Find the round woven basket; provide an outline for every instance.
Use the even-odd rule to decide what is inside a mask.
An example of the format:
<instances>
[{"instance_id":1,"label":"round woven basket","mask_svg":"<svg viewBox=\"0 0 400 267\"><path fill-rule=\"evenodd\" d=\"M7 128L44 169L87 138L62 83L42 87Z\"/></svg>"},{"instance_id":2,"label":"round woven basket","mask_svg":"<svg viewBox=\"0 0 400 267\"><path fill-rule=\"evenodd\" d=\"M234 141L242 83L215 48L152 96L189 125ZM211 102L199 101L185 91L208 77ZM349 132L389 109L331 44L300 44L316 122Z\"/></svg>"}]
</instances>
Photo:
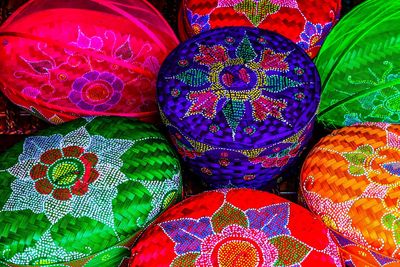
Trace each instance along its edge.
<instances>
[{"instance_id":1,"label":"round woven basket","mask_svg":"<svg viewBox=\"0 0 400 267\"><path fill-rule=\"evenodd\" d=\"M29 137L0 156L0 266L77 266L104 267L126 266L130 253L130 248L138 233L179 197L181 190L181 183L179 161L165 139L154 126L130 119L111 117L100 117L90 120L79 120L41 131L38 135Z\"/></svg>"},{"instance_id":2,"label":"round woven basket","mask_svg":"<svg viewBox=\"0 0 400 267\"><path fill-rule=\"evenodd\" d=\"M336 130L330 135L320 140L308 156L303 166L301 177L301 187L304 198L309 208L339 235L339 243L347 256L359 262L367 262L368 266L387 266L386 263L400 264L399 213L400 153L400 126L382 123L366 123Z\"/></svg>"},{"instance_id":3,"label":"round woven basket","mask_svg":"<svg viewBox=\"0 0 400 267\"><path fill-rule=\"evenodd\" d=\"M337 247L333 241L326 227L307 210L295 204L274 195L265 192L246 189L232 189L221 191L209 191L187 199L173 207L161 215L143 234L133 248L130 266L134 267L155 266L196 266L200 267L219 266L240 267L283 266L307 266L311 267L320 266L342 266Z\"/></svg>"},{"instance_id":4,"label":"round woven basket","mask_svg":"<svg viewBox=\"0 0 400 267\"><path fill-rule=\"evenodd\" d=\"M400 119L400 27L400 1L368 0L356 7L341 20L328 36L316 60L316 64L321 76L322 88L321 104L318 113L318 121L330 128L336 128L356 123L373 121L377 122L398 123Z\"/></svg>"},{"instance_id":5,"label":"round woven basket","mask_svg":"<svg viewBox=\"0 0 400 267\"><path fill-rule=\"evenodd\" d=\"M256 27L273 31L282 35L296 43L308 53L311 57L315 57L329 32L336 23L339 18L341 4L341 0L229 0L182 0L180 22L178 23L180 39L185 40L192 36L211 29L229 26L243 26Z\"/></svg>"},{"instance_id":6,"label":"round woven basket","mask_svg":"<svg viewBox=\"0 0 400 267\"><path fill-rule=\"evenodd\" d=\"M312 131L316 109L319 101L320 85L318 74L313 63L307 54L290 41L275 33L250 27L229 27L214 30L200 34L180 45L167 58L161 67L157 85L159 106L164 123L168 128L172 141L188 166L197 174L201 175L205 183L213 188L236 186L259 188L267 184L293 163L308 141Z\"/></svg>"},{"instance_id":7,"label":"round woven basket","mask_svg":"<svg viewBox=\"0 0 400 267\"><path fill-rule=\"evenodd\" d=\"M144 0L126 0L122 1L94 0L85 1L75 0L69 1L31 0L15 12L0 28L0 84L5 95L13 102L50 122L55 124L84 116L97 116L101 115L135 117L147 121L155 121L158 117L155 95L155 84L160 65L167 55L178 43L173 31L157 10Z\"/></svg>"}]
</instances>

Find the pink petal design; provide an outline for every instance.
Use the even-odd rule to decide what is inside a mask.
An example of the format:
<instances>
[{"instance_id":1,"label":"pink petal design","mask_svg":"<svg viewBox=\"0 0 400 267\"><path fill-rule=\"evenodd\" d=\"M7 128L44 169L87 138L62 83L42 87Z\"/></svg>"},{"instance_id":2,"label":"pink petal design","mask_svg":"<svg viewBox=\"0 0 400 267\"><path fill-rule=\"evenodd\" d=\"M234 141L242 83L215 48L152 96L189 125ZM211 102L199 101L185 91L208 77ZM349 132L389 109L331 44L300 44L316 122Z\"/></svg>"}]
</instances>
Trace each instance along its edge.
<instances>
[{"instance_id":1,"label":"pink petal design","mask_svg":"<svg viewBox=\"0 0 400 267\"><path fill-rule=\"evenodd\" d=\"M103 41L100 37L94 36L96 37L92 37L90 41L90 46L88 46L92 49L99 51L103 48Z\"/></svg>"},{"instance_id":2,"label":"pink petal design","mask_svg":"<svg viewBox=\"0 0 400 267\"><path fill-rule=\"evenodd\" d=\"M220 7L234 7L232 6L236 5L242 1L243 0L219 0L217 6Z\"/></svg>"},{"instance_id":3,"label":"pink petal design","mask_svg":"<svg viewBox=\"0 0 400 267\"><path fill-rule=\"evenodd\" d=\"M394 148L400 148L400 136L394 133L390 132L388 132L387 139L388 139L387 143L388 141L388 146Z\"/></svg>"},{"instance_id":4,"label":"pink petal design","mask_svg":"<svg viewBox=\"0 0 400 267\"><path fill-rule=\"evenodd\" d=\"M41 74L48 74L49 72L49 70L53 69L53 64L52 62L48 60L32 61L27 60L23 58L22 58L36 73Z\"/></svg>"},{"instance_id":5,"label":"pink petal design","mask_svg":"<svg viewBox=\"0 0 400 267\"><path fill-rule=\"evenodd\" d=\"M271 116L284 122L286 122L286 121L283 117L281 112L285 109L286 109L287 105L286 101L282 99L274 99L264 96L262 96L257 99L253 101L251 101L253 112L253 117L258 121L262 121L266 120L268 116Z\"/></svg>"},{"instance_id":6,"label":"pink petal design","mask_svg":"<svg viewBox=\"0 0 400 267\"><path fill-rule=\"evenodd\" d=\"M130 46L129 37L128 38L119 48L118 47L115 53L115 56L124 60L129 60L133 55L133 53Z\"/></svg>"},{"instance_id":7,"label":"pink petal design","mask_svg":"<svg viewBox=\"0 0 400 267\"><path fill-rule=\"evenodd\" d=\"M215 117L217 101L218 101L218 97L211 91L201 91L199 92L193 92L188 95L188 99L192 101L192 105L189 109L185 115L185 117L188 116L192 115L201 114L207 118L211 119Z\"/></svg>"},{"instance_id":8,"label":"pink petal design","mask_svg":"<svg viewBox=\"0 0 400 267\"><path fill-rule=\"evenodd\" d=\"M260 63L263 68L267 70L276 70L284 72L288 71L289 67L289 65L285 60L288 54L280 53L276 53L272 50L270 49L266 49L263 54L262 58L261 63Z\"/></svg>"},{"instance_id":9,"label":"pink petal design","mask_svg":"<svg viewBox=\"0 0 400 267\"><path fill-rule=\"evenodd\" d=\"M200 53L196 55L194 59L198 62L203 65L211 65L215 63L222 62L226 62L224 61L228 60L228 55L225 47L221 46L222 45L217 45L210 47L204 45L200 45L199 47L199 51Z\"/></svg>"},{"instance_id":10,"label":"pink petal design","mask_svg":"<svg viewBox=\"0 0 400 267\"><path fill-rule=\"evenodd\" d=\"M297 9L298 7L297 0L270 0L272 4L278 5L282 7L296 8Z\"/></svg>"},{"instance_id":11,"label":"pink petal design","mask_svg":"<svg viewBox=\"0 0 400 267\"><path fill-rule=\"evenodd\" d=\"M78 36L77 41L76 43L78 47L83 48L89 48L90 44L90 40L91 41L89 37L87 37L79 28L78 32Z\"/></svg>"}]
</instances>

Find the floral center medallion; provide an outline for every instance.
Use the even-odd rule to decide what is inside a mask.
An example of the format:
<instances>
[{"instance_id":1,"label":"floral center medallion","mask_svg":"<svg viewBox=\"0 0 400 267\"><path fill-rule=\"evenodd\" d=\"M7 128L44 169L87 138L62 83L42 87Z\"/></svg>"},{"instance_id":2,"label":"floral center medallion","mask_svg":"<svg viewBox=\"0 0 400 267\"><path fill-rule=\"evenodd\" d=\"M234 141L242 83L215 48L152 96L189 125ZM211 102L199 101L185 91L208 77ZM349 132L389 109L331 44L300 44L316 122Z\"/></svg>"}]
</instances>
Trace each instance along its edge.
<instances>
[{"instance_id":1,"label":"floral center medallion","mask_svg":"<svg viewBox=\"0 0 400 267\"><path fill-rule=\"evenodd\" d=\"M215 248L214 252L218 259L218 266L223 267L254 267L261 266L260 257L259 256L262 252L253 242L246 240L231 240L224 242Z\"/></svg>"},{"instance_id":2,"label":"floral center medallion","mask_svg":"<svg viewBox=\"0 0 400 267\"><path fill-rule=\"evenodd\" d=\"M61 187L68 187L72 185L79 179L83 176L85 170L85 166L79 159L73 158L68 158L66 159L64 158L57 161L49 167L47 174L48 178L51 180L54 185Z\"/></svg>"},{"instance_id":3,"label":"floral center medallion","mask_svg":"<svg viewBox=\"0 0 400 267\"><path fill-rule=\"evenodd\" d=\"M99 104L104 103L108 101L112 95L113 90L109 84L105 82L99 81L96 82L88 84L82 89L84 101L89 102L87 103Z\"/></svg>"},{"instance_id":4,"label":"floral center medallion","mask_svg":"<svg viewBox=\"0 0 400 267\"><path fill-rule=\"evenodd\" d=\"M238 91L239 90L244 90L253 88L256 84L257 79L257 75L251 70L244 65L240 64L225 67L220 74L220 82L224 85L226 89Z\"/></svg>"}]
</instances>

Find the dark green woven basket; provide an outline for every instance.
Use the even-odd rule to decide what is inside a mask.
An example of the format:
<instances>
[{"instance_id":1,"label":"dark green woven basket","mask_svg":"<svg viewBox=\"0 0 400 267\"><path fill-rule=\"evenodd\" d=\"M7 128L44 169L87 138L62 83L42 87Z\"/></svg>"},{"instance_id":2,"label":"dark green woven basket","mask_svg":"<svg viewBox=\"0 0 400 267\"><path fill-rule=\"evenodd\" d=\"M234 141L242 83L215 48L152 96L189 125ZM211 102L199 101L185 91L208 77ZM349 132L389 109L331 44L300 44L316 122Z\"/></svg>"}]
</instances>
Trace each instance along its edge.
<instances>
[{"instance_id":1,"label":"dark green woven basket","mask_svg":"<svg viewBox=\"0 0 400 267\"><path fill-rule=\"evenodd\" d=\"M120 118L104 117L91 120L79 120L42 131L38 136L29 137L0 156L0 226L0 265L13 266L120 266L129 255L129 248L138 232L177 199L181 190L181 183L179 162L166 140L154 126L133 120Z\"/></svg>"}]
</instances>

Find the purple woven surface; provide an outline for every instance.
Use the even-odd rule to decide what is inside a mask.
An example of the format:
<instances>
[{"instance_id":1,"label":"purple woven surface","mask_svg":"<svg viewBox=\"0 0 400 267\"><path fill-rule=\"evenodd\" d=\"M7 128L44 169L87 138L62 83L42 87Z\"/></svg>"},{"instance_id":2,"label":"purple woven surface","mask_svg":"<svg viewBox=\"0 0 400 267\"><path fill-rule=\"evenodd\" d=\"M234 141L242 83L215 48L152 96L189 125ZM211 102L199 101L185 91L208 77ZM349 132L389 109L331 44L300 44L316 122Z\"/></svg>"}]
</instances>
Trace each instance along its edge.
<instances>
[{"instance_id":1,"label":"purple woven surface","mask_svg":"<svg viewBox=\"0 0 400 267\"><path fill-rule=\"evenodd\" d=\"M206 183L212 187L238 186L261 187L281 173L283 169L289 165L307 143L312 128L314 116L319 102L320 82L317 71L311 59L293 43L280 35L265 30L243 27L230 27L210 31L196 36L180 45L167 57L161 68L157 85L159 106L174 143L185 160L194 171L200 171Z\"/></svg>"}]
</instances>

